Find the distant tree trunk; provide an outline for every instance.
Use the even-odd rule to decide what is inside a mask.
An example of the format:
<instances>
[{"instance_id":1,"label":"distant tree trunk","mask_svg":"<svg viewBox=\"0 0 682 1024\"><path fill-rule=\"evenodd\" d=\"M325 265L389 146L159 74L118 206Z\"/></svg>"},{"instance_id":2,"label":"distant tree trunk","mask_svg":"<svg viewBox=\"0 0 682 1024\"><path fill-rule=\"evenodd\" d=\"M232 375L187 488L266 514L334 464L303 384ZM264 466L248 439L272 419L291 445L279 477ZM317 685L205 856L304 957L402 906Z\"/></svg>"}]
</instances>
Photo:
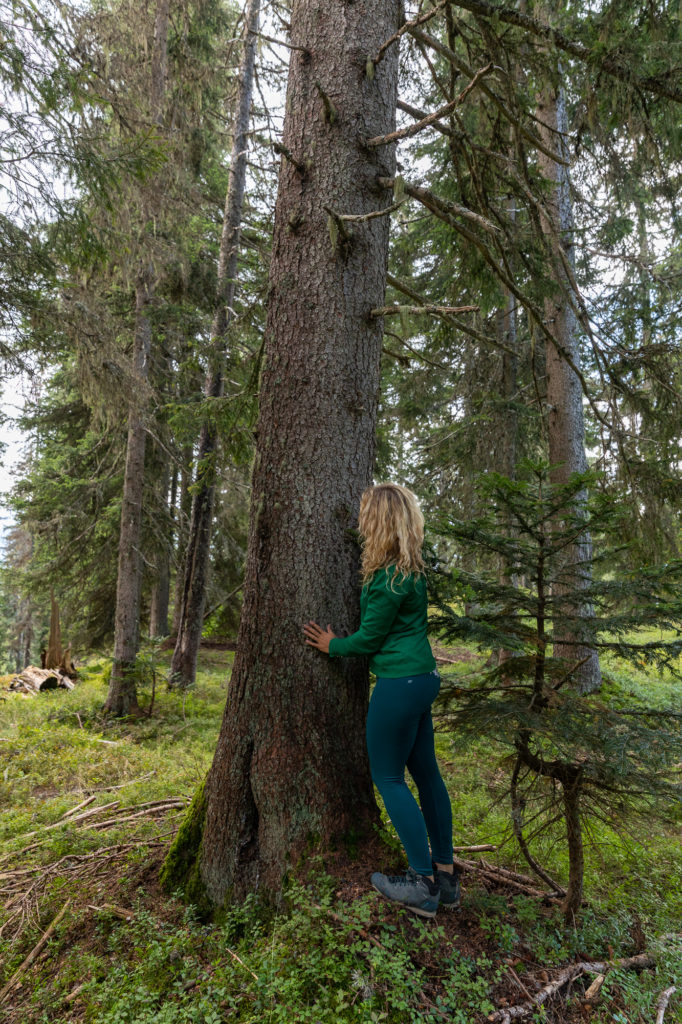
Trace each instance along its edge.
<instances>
[{"instance_id":1,"label":"distant tree trunk","mask_svg":"<svg viewBox=\"0 0 682 1024\"><path fill-rule=\"evenodd\" d=\"M389 222L386 216L352 224L336 221L328 214L363 214L389 206L393 197L377 186L377 176L394 176L394 146L365 149L361 140L394 130L399 52L394 44L374 69L366 61L400 26L401 0L380 0L320 6L319 0L294 0L291 17L291 56L273 249L243 608L236 657L220 736L205 790L205 819L199 862L200 879L212 904L243 897L251 890L277 891L286 868L296 864L311 839L326 844L345 835L367 836L378 819L365 748L364 730L369 678L363 662L329 659L304 645L300 627L311 617L346 633L358 626L358 549L354 537L361 492L372 481L383 325L370 311L384 304Z\"/></svg>"},{"instance_id":2,"label":"distant tree trunk","mask_svg":"<svg viewBox=\"0 0 682 1024\"><path fill-rule=\"evenodd\" d=\"M139 626L142 573L141 543L142 539L142 510L146 437L146 410L144 397L148 381L152 333L149 310L153 295L155 274L152 259L145 255L137 274L135 292L136 302L133 359L133 377L136 391L130 405L120 533L114 635L114 655L109 688L104 710L108 714L116 717L139 713L135 680L133 672L139 645ZM170 0L157 0L151 70L151 119L157 126L162 125L167 63L167 40ZM147 212L152 219L155 204L159 197L152 192L147 201Z\"/></svg>"},{"instance_id":3,"label":"distant tree trunk","mask_svg":"<svg viewBox=\"0 0 682 1024\"><path fill-rule=\"evenodd\" d=\"M562 265L558 251L558 243L562 247L570 268L574 268L574 227L571 195L566 100L559 69L559 84L545 86L539 97L537 113L539 136L547 148L562 155L566 163L562 165L539 150L537 157L542 174L554 186L546 199L546 215L544 227L549 243L555 254L555 272L558 277L557 292L545 300L545 320L556 343L546 345L547 396L550 473L551 483L564 484L573 473L586 471L587 465L584 443L584 423L581 382L571 364L580 368L579 330L576 315L569 299L572 287L567 270ZM554 654L572 664L583 663L572 676L580 692L592 692L600 687L601 675L598 654L581 643L580 633L556 620ZM576 592L590 585L592 546L587 530L578 543L566 553L565 584L553 586L553 594L558 597L562 592ZM589 620L594 611L586 602L579 606L567 600L565 610L570 616Z\"/></svg>"},{"instance_id":4,"label":"distant tree trunk","mask_svg":"<svg viewBox=\"0 0 682 1024\"><path fill-rule=\"evenodd\" d=\"M156 553L156 570L152 588L150 612L149 633L150 637L165 637L169 635L168 615L169 611L170 583L170 556L171 538L163 525L161 543ZM168 455L164 451L162 455L163 465L160 476L159 502L164 524L169 514L168 495L170 480L170 468Z\"/></svg>"},{"instance_id":5,"label":"distant tree trunk","mask_svg":"<svg viewBox=\"0 0 682 1024\"><path fill-rule=\"evenodd\" d=\"M233 308L237 284L237 265L246 175L248 134L253 87L260 0L250 0L245 19L244 49L238 79L239 84L218 273L216 310L213 324L210 364L205 386L206 398L219 398L223 392L224 347L228 330L234 315ZM186 555L178 631L170 671L170 685L191 686L195 680L197 659L201 638L209 566L210 542L214 503L217 432L215 425L207 420L202 424L197 463L197 476L194 491Z\"/></svg>"},{"instance_id":6,"label":"distant tree trunk","mask_svg":"<svg viewBox=\"0 0 682 1024\"><path fill-rule=\"evenodd\" d=\"M114 655L105 713L118 717L138 713L139 708L133 672L138 649L142 562L140 548L142 529L142 514L146 429L142 396L146 387L151 343L151 327L148 310L151 299L153 271L151 265L138 278L136 285L136 321L134 342L133 373L141 388L129 408L128 430L120 534L116 597Z\"/></svg>"},{"instance_id":7,"label":"distant tree trunk","mask_svg":"<svg viewBox=\"0 0 682 1024\"><path fill-rule=\"evenodd\" d=\"M180 494L178 503L172 503L175 510L176 528L176 548L174 562L177 567L174 588L172 628L172 635L177 636L179 630L182 608L182 599L184 583L184 569L192 501L191 489L192 477L192 452L190 447L183 449L180 476Z\"/></svg>"}]
</instances>

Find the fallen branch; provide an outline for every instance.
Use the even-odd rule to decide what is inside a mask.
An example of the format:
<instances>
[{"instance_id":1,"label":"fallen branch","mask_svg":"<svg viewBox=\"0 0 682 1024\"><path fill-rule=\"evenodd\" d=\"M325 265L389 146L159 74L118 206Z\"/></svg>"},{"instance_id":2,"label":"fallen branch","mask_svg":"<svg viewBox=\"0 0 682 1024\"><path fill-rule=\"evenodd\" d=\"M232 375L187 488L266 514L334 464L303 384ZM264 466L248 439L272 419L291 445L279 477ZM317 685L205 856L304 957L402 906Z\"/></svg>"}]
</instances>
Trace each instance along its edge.
<instances>
[{"instance_id":1,"label":"fallen branch","mask_svg":"<svg viewBox=\"0 0 682 1024\"><path fill-rule=\"evenodd\" d=\"M462 871L469 872L483 876L487 880L514 888L528 895L543 899L554 900L559 898L556 893L543 891L535 886L533 879L527 878L509 870L478 862L465 860L455 856L453 859L455 867Z\"/></svg>"},{"instance_id":2,"label":"fallen branch","mask_svg":"<svg viewBox=\"0 0 682 1024\"><path fill-rule=\"evenodd\" d=\"M639 954L632 957L602 962L581 962L570 965L562 969L554 979L549 982L534 996L530 1000L512 1007L499 1009L487 1017L490 1024L508 1024L512 1021L528 1015L533 1012L566 984L585 973L596 974L605 974L613 968L624 969L643 969L654 965L653 959L646 954Z\"/></svg>"},{"instance_id":3,"label":"fallen branch","mask_svg":"<svg viewBox=\"0 0 682 1024\"><path fill-rule=\"evenodd\" d=\"M477 852L496 851L497 846L490 844L478 844L480 845L462 846L457 846L453 847L453 852Z\"/></svg>"},{"instance_id":4,"label":"fallen branch","mask_svg":"<svg viewBox=\"0 0 682 1024\"><path fill-rule=\"evenodd\" d=\"M663 1024L664 1016L669 1000L676 990L676 986L670 986L661 993L657 1002L655 1024Z\"/></svg>"},{"instance_id":5,"label":"fallen branch","mask_svg":"<svg viewBox=\"0 0 682 1024\"><path fill-rule=\"evenodd\" d=\"M100 907L93 905L87 905L87 909L89 909L99 913L107 913L112 914L120 919L127 921L131 921L133 919L134 915L133 911L124 909L113 904L105 903Z\"/></svg>"},{"instance_id":6,"label":"fallen branch","mask_svg":"<svg viewBox=\"0 0 682 1024\"><path fill-rule=\"evenodd\" d=\"M63 814L62 819L69 817L76 813L78 811L86 807L96 799L96 794L92 794L91 796Z\"/></svg>"},{"instance_id":7,"label":"fallen branch","mask_svg":"<svg viewBox=\"0 0 682 1024\"><path fill-rule=\"evenodd\" d=\"M117 800L82 813L66 820L61 819L58 821L44 826L31 832L23 834L20 838L29 838L44 832L67 825L71 825L96 815L107 809L118 806L119 801Z\"/></svg>"},{"instance_id":8,"label":"fallen branch","mask_svg":"<svg viewBox=\"0 0 682 1024\"><path fill-rule=\"evenodd\" d=\"M0 992L0 1004L4 1002L7 996L15 986L17 982L40 953L50 938L66 912L71 901L69 898L62 908L50 924L41 938L9 980Z\"/></svg>"}]
</instances>

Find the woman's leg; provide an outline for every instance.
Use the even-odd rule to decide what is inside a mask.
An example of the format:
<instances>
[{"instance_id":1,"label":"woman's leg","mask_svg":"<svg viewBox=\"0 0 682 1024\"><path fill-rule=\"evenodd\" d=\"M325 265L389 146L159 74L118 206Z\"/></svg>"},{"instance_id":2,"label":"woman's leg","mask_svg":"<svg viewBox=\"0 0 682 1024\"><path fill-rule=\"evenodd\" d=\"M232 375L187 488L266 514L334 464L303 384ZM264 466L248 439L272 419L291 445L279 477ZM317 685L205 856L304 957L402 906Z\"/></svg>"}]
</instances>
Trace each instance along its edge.
<instances>
[{"instance_id":1,"label":"woman's leg","mask_svg":"<svg viewBox=\"0 0 682 1024\"><path fill-rule=\"evenodd\" d=\"M430 840L433 860L438 864L451 866L453 862L452 833L452 812L450 799L436 760L433 724L430 708L421 715L412 748L407 761L407 767L418 789L421 808Z\"/></svg>"},{"instance_id":2,"label":"woman's leg","mask_svg":"<svg viewBox=\"0 0 682 1024\"><path fill-rule=\"evenodd\" d=\"M431 856L426 825L422 814L405 781L404 772L419 733L422 716L428 709L438 690L438 677L430 674L399 679L378 679L371 698L367 721L367 742L373 779L382 797L388 814L405 849L410 867L419 874L430 876L432 872Z\"/></svg>"}]
</instances>

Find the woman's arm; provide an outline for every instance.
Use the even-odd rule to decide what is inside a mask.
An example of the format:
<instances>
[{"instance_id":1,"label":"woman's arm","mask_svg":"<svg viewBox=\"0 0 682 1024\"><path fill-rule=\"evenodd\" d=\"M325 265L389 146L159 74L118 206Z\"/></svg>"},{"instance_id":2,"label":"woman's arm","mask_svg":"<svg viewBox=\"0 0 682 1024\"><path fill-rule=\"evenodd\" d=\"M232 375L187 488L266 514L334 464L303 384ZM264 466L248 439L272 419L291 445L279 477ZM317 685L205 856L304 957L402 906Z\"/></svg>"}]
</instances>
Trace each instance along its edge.
<instances>
[{"instance_id":1,"label":"woman's arm","mask_svg":"<svg viewBox=\"0 0 682 1024\"><path fill-rule=\"evenodd\" d=\"M399 590L394 590L389 586L387 570L380 570L374 574L368 586L367 602L359 630L347 637L336 637L328 626L326 632L314 623L308 623L304 631L309 638L306 642L332 656L356 657L375 654L381 648L386 637L390 631L401 603L405 595Z\"/></svg>"}]
</instances>

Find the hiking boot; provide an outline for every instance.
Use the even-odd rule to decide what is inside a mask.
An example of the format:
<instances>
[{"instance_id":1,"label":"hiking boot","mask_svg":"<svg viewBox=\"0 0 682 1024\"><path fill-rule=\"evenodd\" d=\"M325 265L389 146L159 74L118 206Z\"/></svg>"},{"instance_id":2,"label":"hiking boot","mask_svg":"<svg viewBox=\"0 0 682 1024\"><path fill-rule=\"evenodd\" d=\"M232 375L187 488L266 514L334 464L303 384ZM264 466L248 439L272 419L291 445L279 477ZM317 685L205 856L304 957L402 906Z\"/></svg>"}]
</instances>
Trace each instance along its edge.
<instances>
[{"instance_id":1,"label":"hiking boot","mask_svg":"<svg viewBox=\"0 0 682 1024\"><path fill-rule=\"evenodd\" d=\"M371 883L375 890L390 900L403 906L408 910L420 916L430 918L434 917L438 908L440 890L437 882L431 882L428 877L418 874L411 867L405 875L391 876L376 872L371 875Z\"/></svg>"},{"instance_id":2,"label":"hiking boot","mask_svg":"<svg viewBox=\"0 0 682 1024\"><path fill-rule=\"evenodd\" d=\"M433 867L434 879L440 884L440 906L450 910L455 910L460 908L461 903L460 880L460 873L456 867L451 873L438 869L434 862Z\"/></svg>"}]
</instances>

